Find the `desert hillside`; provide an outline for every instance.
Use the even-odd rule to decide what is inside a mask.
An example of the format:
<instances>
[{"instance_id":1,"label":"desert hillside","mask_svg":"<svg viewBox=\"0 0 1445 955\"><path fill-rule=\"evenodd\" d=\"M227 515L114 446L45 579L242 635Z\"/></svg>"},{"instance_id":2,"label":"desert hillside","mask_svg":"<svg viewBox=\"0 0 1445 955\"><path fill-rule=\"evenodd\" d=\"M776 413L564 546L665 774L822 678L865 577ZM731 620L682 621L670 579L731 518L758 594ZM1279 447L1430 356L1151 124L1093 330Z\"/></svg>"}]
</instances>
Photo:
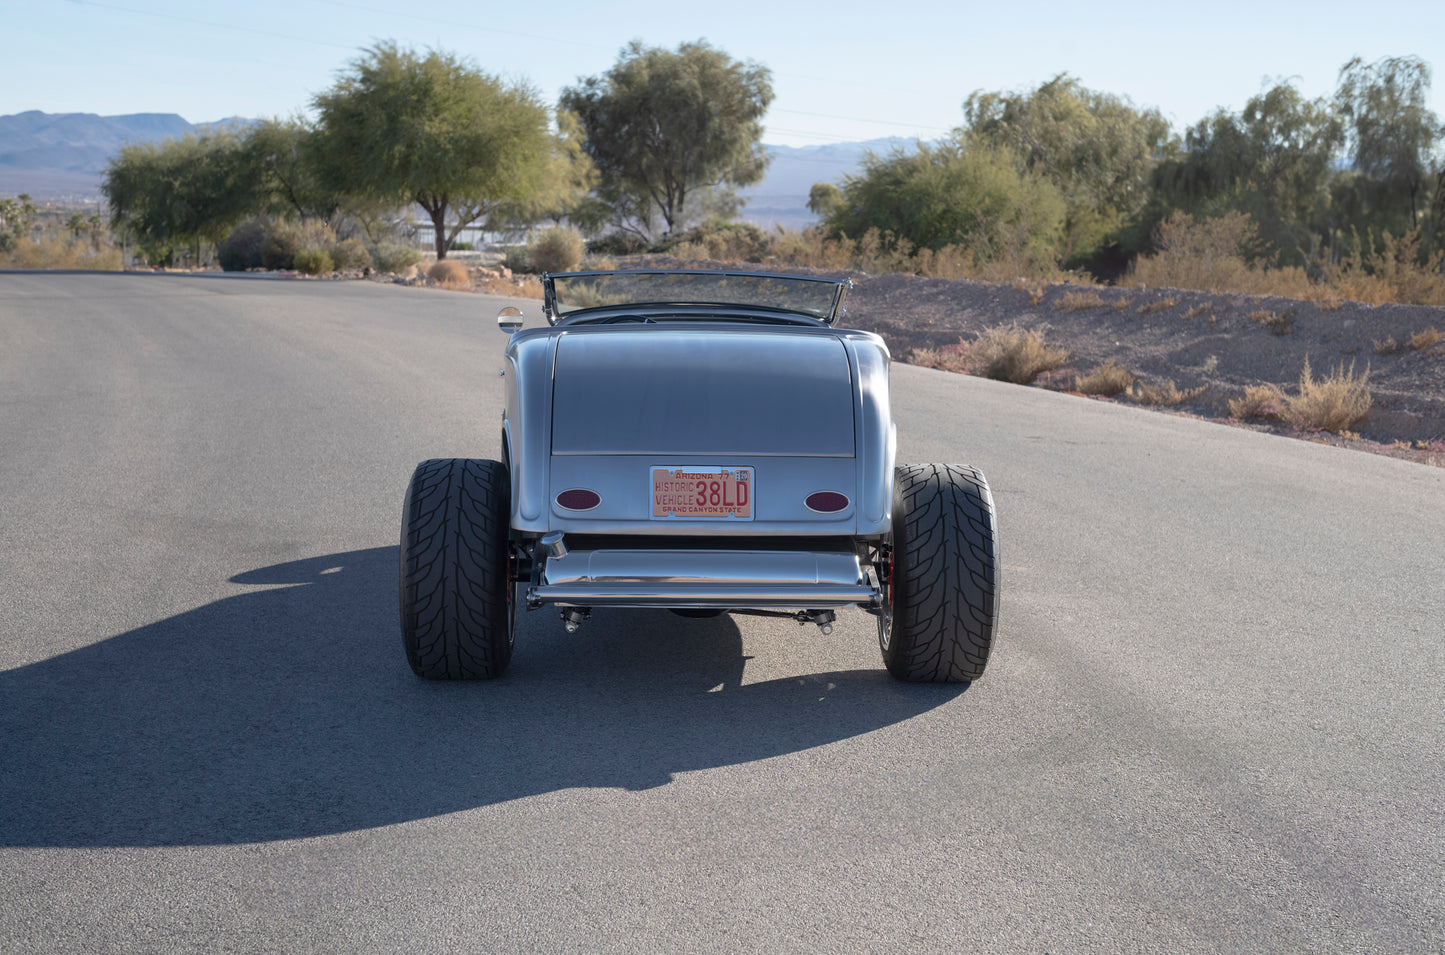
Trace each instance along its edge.
<instances>
[{"instance_id":1,"label":"desert hillside","mask_svg":"<svg viewBox=\"0 0 1445 955\"><path fill-rule=\"evenodd\" d=\"M1107 400L1147 402L1162 391L1183 398L1177 404L1157 403L1161 409L1227 421L1230 401L1242 398L1248 386L1269 383L1296 392L1306 359L1319 378L1341 368L1367 374L1372 406L1361 424L1341 437L1322 433L1303 436L1361 447L1372 444L1405 457L1445 462L1445 307L1320 302L1167 289L1100 287L940 280L906 275L855 276L846 323L882 334L898 360L947 366L950 353L959 354L987 328L1016 324L1020 330L1042 332L1047 343L1067 349L1070 358L1062 367L1041 374L1034 384L1062 391L1075 391L1079 378L1108 361L1137 376L1145 388ZM1247 419L1248 426L1298 434L1298 430L1262 419Z\"/></svg>"}]
</instances>

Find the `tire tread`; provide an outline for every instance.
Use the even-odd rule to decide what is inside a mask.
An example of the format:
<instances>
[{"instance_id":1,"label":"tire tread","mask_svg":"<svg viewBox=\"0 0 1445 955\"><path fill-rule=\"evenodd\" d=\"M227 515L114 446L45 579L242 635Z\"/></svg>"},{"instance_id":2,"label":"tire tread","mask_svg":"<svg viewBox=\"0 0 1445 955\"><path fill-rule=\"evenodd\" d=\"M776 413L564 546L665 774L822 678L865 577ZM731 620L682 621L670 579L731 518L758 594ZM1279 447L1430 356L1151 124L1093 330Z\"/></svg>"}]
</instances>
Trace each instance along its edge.
<instances>
[{"instance_id":1,"label":"tire tread","mask_svg":"<svg viewBox=\"0 0 1445 955\"><path fill-rule=\"evenodd\" d=\"M418 465L409 484L404 506L400 561L401 624L408 661L417 675L431 679L489 679L501 674L510 661L512 647L508 623L507 535L510 506L510 478L504 465L497 461L462 459L432 459Z\"/></svg>"},{"instance_id":2,"label":"tire tread","mask_svg":"<svg viewBox=\"0 0 1445 955\"><path fill-rule=\"evenodd\" d=\"M983 674L991 651L998 618L999 582L998 541L992 495L980 470L966 466L930 464L899 467L896 477L895 518L895 603L891 639L884 653L885 664L893 675L911 682L958 682L975 680Z\"/></svg>"}]
</instances>

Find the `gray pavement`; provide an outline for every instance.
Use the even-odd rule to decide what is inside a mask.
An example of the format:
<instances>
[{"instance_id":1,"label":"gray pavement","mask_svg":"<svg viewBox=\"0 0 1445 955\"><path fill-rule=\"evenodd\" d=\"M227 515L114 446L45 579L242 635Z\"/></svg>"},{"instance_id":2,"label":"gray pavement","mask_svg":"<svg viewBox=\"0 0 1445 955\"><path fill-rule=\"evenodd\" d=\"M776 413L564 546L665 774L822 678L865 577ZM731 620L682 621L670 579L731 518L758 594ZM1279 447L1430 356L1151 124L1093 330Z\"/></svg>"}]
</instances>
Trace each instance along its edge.
<instances>
[{"instance_id":1,"label":"gray pavement","mask_svg":"<svg viewBox=\"0 0 1445 955\"><path fill-rule=\"evenodd\" d=\"M787 621L604 611L571 637L548 610L525 615L511 671L494 684L426 685L406 668L396 624L396 545L402 490L418 459L497 454L501 299L371 284L144 275L0 275L0 952L743 952L1445 952L1445 471L1165 415L897 365L893 391L902 460L976 463L991 479L999 511L1005 572L1001 635L987 676L968 688L897 685L884 676L868 616L850 610L830 637Z\"/></svg>"}]
</instances>

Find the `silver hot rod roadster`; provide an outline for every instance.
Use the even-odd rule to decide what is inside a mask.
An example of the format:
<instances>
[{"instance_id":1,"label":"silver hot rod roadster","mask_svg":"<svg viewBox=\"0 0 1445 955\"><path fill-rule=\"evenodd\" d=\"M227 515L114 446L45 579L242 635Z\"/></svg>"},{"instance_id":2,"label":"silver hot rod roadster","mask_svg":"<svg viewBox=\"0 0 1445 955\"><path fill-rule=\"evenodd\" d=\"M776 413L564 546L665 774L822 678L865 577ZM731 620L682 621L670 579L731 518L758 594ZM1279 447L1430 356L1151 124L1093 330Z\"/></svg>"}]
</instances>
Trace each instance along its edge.
<instances>
[{"instance_id":1,"label":"silver hot rod roadster","mask_svg":"<svg viewBox=\"0 0 1445 955\"><path fill-rule=\"evenodd\" d=\"M877 335L838 327L850 280L727 271L659 270L567 273L544 276L546 328L523 330L520 310L504 308L498 322L510 335L502 373L507 380L500 460L436 459L418 465L405 495L400 554L401 629L408 662L422 678L492 678L503 672L512 656L517 610L556 606L569 632L599 607L662 608L693 617L734 611L783 615L830 630L837 610L854 605L875 617L884 664L893 675L907 681L970 681L983 674L994 638L999 606L998 544L991 491L978 469L948 465L896 466L887 347Z\"/></svg>"}]
</instances>

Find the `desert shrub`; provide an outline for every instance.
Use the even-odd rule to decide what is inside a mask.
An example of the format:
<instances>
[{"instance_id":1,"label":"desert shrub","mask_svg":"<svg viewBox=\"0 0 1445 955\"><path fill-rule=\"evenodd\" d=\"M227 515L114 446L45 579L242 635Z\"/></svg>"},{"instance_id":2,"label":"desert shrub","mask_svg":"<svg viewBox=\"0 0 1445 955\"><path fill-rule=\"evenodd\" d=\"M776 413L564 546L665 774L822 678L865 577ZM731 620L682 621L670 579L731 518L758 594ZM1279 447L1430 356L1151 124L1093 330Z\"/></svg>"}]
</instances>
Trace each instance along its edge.
<instances>
[{"instance_id":1,"label":"desert shrub","mask_svg":"<svg viewBox=\"0 0 1445 955\"><path fill-rule=\"evenodd\" d=\"M500 265L514 273L533 273L533 268L528 247L524 245L508 246L504 250Z\"/></svg>"},{"instance_id":2,"label":"desert shrub","mask_svg":"<svg viewBox=\"0 0 1445 955\"><path fill-rule=\"evenodd\" d=\"M337 243L330 251L336 269L341 270L368 268L372 263L372 259L363 242L357 237L352 237Z\"/></svg>"},{"instance_id":3,"label":"desert shrub","mask_svg":"<svg viewBox=\"0 0 1445 955\"><path fill-rule=\"evenodd\" d=\"M1068 292L1056 299L1052 306L1054 310L1069 312L1093 308L1103 307L1108 304L1098 292Z\"/></svg>"},{"instance_id":4,"label":"desert shrub","mask_svg":"<svg viewBox=\"0 0 1445 955\"><path fill-rule=\"evenodd\" d=\"M1156 227L1154 235L1155 253L1135 260L1130 270L1130 277L1149 286L1281 296L1308 300L1325 296L1326 289L1311 281L1303 269L1296 267L1271 268L1259 258L1263 248L1252 220L1247 214L1234 212L1213 218L1196 219L1185 213L1177 211Z\"/></svg>"},{"instance_id":5,"label":"desert shrub","mask_svg":"<svg viewBox=\"0 0 1445 955\"><path fill-rule=\"evenodd\" d=\"M1399 345L1394 338L1391 336L1383 340L1373 340L1373 347L1377 355L1386 356L1396 353L1399 349Z\"/></svg>"},{"instance_id":6,"label":"desert shrub","mask_svg":"<svg viewBox=\"0 0 1445 955\"><path fill-rule=\"evenodd\" d=\"M1332 290L1349 299L1375 304L1390 302L1425 305L1445 305L1445 275L1442 271L1445 250L1428 256L1421 251L1419 229L1414 229L1397 238L1386 232L1368 242L1362 241L1357 233L1353 236L1350 250L1337 262L1324 264L1325 281Z\"/></svg>"},{"instance_id":7,"label":"desert shrub","mask_svg":"<svg viewBox=\"0 0 1445 955\"><path fill-rule=\"evenodd\" d=\"M1047 288L1046 284L1040 280L1020 277L1013 280L1010 284L1013 289L1026 292L1031 306L1037 306L1042 302Z\"/></svg>"},{"instance_id":8,"label":"desert shrub","mask_svg":"<svg viewBox=\"0 0 1445 955\"><path fill-rule=\"evenodd\" d=\"M770 237L760 228L752 223L739 222L708 226L700 226L680 234L670 248L664 246L665 250L680 258L706 259L724 261L761 262L770 250Z\"/></svg>"},{"instance_id":9,"label":"desert shrub","mask_svg":"<svg viewBox=\"0 0 1445 955\"><path fill-rule=\"evenodd\" d=\"M1086 395L1113 396L1124 392L1136 381L1135 376L1111 360L1096 366L1086 375L1074 377L1074 390Z\"/></svg>"},{"instance_id":10,"label":"desert shrub","mask_svg":"<svg viewBox=\"0 0 1445 955\"><path fill-rule=\"evenodd\" d=\"M297 230L285 224L280 224L269 230L262 251L262 266L269 270L289 270L293 268L296 254L301 250L302 238Z\"/></svg>"},{"instance_id":11,"label":"desert shrub","mask_svg":"<svg viewBox=\"0 0 1445 955\"><path fill-rule=\"evenodd\" d=\"M1177 211L1156 227L1154 235L1155 255L1138 257L1132 268L1132 278L1154 287L1220 290L1235 290L1249 269L1245 255L1258 244L1255 226L1247 215L1232 213L1217 218L1197 220L1185 213Z\"/></svg>"},{"instance_id":12,"label":"desert shrub","mask_svg":"<svg viewBox=\"0 0 1445 955\"><path fill-rule=\"evenodd\" d=\"M1288 309L1281 312L1276 312L1265 309L1260 309L1247 313L1248 317L1253 321L1269 329L1271 333L1277 336L1283 336L1289 334L1292 330L1294 317L1296 313L1294 309Z\"/></svg>"},{"instance_id":13,"label":"desert shrub","mask_svg":"<svg viewBox=\"0 0 1445 955\"><path fill-rule=\"evenodd\" d=\"M470 277L465 265L455 260L443 259L432 264L427 270L427 278L431 281L450 288L470 287Z\"/></svg>"},{"instance_id":14,"label":"desert shrub","mask_svg":"<svg viewBox=\"0 0 1445 955\"><path fill-rule=\"evenodd\" d=\"M1169 309L1179 304L1180 299L1176 297L1170 296L1152 302L1148 302L1139 306L1137 310L1138 314L1150 314Z\"/></svg>"},{"instance_id":15,"label":"desert shrub","mask_svg":"<svg viewBox=\"0 0 1445 955\"><path fill-rule=\"evenodd\" d=\"M1141 381L1135 381L1127 391L1127 396L1137 403L1154 406L1174 406L1196 398L1206 390L1206 386L1183 390L1179 389L1174 381L1171 379L1158 384Z\"/></svg>"},{"instance_id":16,"label":"desert shrub","mask_svg":"<svg viewBox=\"0 0 1445 955\"><path fill-rule=\"evenodd\" d=\"M948 371L968 374L973 373L975 363L972 356L973 344L961 342L940 348L913 348L907 354L905 360L911 364Z\"/></svg>"},{"instance_id":17,"label":"desert shrub","mask_svg":"<svg viewBox=\"0 0 1445 955\"><path fill-rule=\"evenodd\" d=\"M799 232L785 231L772 237L769 256L779 264L834 270L847 269L853 267L852 242L845 237L841 239L832 239L817 228Z\"/></svg>"},{"instance_id":18,"label":"desert shrub","mask_svg":"<svg viewBox=\"0 0 1445 955\"><path fill-rule=\"evenodd\" d=\"M1407 343L1408 347L1417 351L1423 351L1435 345L1445 338L1445 334L1443 334L1435 328L1431 327L1412 336Z\"/></svg>"},{"instance_id":19,"label":"desert shrub","mask_svg":"<svg viewBox=\"0 0 1445 955\"><path fill-rule=\"evenodd\" d=\"M44 238L36 241L24 236L14 237L7 250L0 251L0 268L33 269L64 269L118 271L122 269L121 250L112 246L104 246L97 250L85 244L69 242L55 238Z\"/></svg>"},{"instance_id":20,"label":"desert shrub","mask_svg":"<svg viewBox=\"0 0 1445 955\"><path fill-rule=\"evenodd\" d=\"M595 255L622 256L646 252L648 248L647 243L636 235L620 232L615 232L592 241L587 244L587 252Z\"/></svg>"},{"instance_id":21,"label":"desert shrub","mask_svg":"<svg viewBox=\"0 0 1445 955\"><path fill-rule=\"evenodd\" d=\"M554 227L540 231L528 245L527 252L532 269L544 273L566 272L575 270L582 259L585 251L585 243L578 231L570 228Z\"/></svg>"},{"instance_id":22,"label":"desert shrub","mask_svg":"<svg viewBox=\"0 0 1445 955\"><path fill-rule=\"evenodd\" d=\"M335 233L325 224L318 222L305 222L299 223L277 222L271 224L262 251L262 266L270 270L288 270L296 268L296 255L303 250L329 250L336 245Z\"/></svg>"},{"instance_id":23,"label":"desert shrub","mask_svg":"<svg viewBox=\"0 0 1445 955\"><path fill-rule=\"evenodd\" d=\"M332 273L335 269L334 262L329 252L323 249L303 248L296 252L293 259L293 266L296 271L308 275L323 275Z\"/></svg>"},{"instance_id":24,"label":"desert shrub","mask_svg":"<svg viewBox=\"0 0 1445 955\"><path fill-rule=\"evenodd\" d=\"M380 243L369 250L372 262L378 272L395 274L400 273L417 263L420 257L417 251L407 246L395 243Z\"/></svg>"},{"instance_id":25,"label":"desert shrub","mask_svg":"<svg viewBox=\"0 0 1445 955\"><path fill-rule=\"evenodd\" d=\"M1190 319L1201 316L1208 316L1212 309L1212 305L1205 303L1201 303L1190 307L1182 317L1186 319Z\"/></svg>"},{"instance_id":26,"label":"desert shrub","mask_svg":"<svg viewBox=\"0 0 1445 955\"><path fill-rule=\"evenodd\" d=\"M982 375L989 378L1020 384L1029 384L1042 372L1061 367L1068 362L1070 355L1067 349L1047 344L1043 333L1037 330L1025 331L1015 324L987 329L971 347L969 355Z\"/></svg>"},{"instance_id":27,"label":"desert shrub","mask_svg":"<svg viewBox=\"0 0 1445 955\"><path fill-rule=\"evenodd\" d=\"M1299 381L1299 393L1286 398L1283 418L1295 427L1307 430L1320 430L1339 432L1354 429L1367 415L1372 403L1372 398L1368 386L1369 368L1357 376L1352 362L1347 372L1341 364L1328 378L1315 379L1307 357Z\"/></svg>"},{"instance_id":28,"label":"desert shrub","mask_svg":"<svg viewBox=\"0 0 1445 955\"><path fill-rule=\"evenodd\" d=\"M267 223L261 220L249 220L237 226L220 244L217 249L217 260L223 270L230 272L264 268L263 252L266 246L269 229Z\"/></svg>"},{"instance_id":29,"label":"desert shrub","mask_svg":"<svg viewBox=\"0 0 1445 955\"><path fill-rule=\"evenodd\" d=\"M1286 399L1284 394L1278 386L1269 383L1247 386L1243 397L1228 400L1229 417L1239 420L1254 418L1272 421L1282 420Z\"/></svg>"}]
</instances>

